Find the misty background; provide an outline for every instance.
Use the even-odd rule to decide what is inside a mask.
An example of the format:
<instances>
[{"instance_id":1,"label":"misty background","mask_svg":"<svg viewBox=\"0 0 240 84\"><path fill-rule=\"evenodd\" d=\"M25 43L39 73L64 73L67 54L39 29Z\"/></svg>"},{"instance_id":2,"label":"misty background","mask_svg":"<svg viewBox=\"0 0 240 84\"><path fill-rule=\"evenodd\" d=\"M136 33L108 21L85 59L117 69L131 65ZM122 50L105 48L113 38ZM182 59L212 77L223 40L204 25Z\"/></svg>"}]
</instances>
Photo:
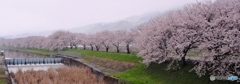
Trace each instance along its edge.
<instances>
[{"instance_id":1,"label":"misty background","mask_svg":"<svg viewBox=\"0 0 240 84\"><path fill-rule=\"evenodd\" d=\"M65 0L10 0L3 1L0 1L0 12L1 10L0 19L0 37L7 38L14 38L30 36L47 36L54 32L58 30L64 30L76 33L84 33L88 34L97 32L103 30L107 29L112 31L117 30L127 30L137 28L141 24L158 15L164 14L168 10L180 9L184 7L184 5L197 2L194 0L186 0L182 1L174 0L153 0L149 1L145 0L103 0L99 1L95 0L73 0L69 1ZM199 0L197 1L203 1Z\"/></svg>"}]
</instances>

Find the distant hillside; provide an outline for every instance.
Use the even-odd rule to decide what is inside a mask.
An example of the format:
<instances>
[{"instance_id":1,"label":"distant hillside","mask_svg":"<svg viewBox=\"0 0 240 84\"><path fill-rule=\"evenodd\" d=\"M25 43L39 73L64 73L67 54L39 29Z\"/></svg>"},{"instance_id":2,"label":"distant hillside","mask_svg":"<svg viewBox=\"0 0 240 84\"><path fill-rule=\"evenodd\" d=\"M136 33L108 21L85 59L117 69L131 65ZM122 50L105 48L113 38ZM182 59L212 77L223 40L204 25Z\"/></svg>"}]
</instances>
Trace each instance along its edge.
<instances>
[{"instance_id":1,"label":"distant hillside","mask_svg":"<svg viewBox=\"0 0 240 84\"><path fill-rule=\"evenodd\" d=\"M19 38L31 36L47 36L51 34L56 31L55 29L55 31L50 31L40 32L36 32L26 33L17 35L7 36L2 37L4 38Z\"/></svg>"},{"instance_id":2,"label":"distant hillside","mask_svg":"<svg viewBox=\"0 0 240 84\"><path fill-rule=\"evenodd\" d=\"M68 31L76 33L88 33L86 34L98 32L102 30L109 30L113 31L118 30L127 30L136 28L141 24L145 22L154 17L155 17L161 13L153 12L155 13L148 13L141 15L137 16L133 16L120 21L109 23L100 23L92 24L81 27L69 29Z\"/></svg>"},{"instance_id":3,"label":"distant hillside","mask_svg":"<svg viewBox=\"0 0 240 84\"><path fill-rule=\"evenodd\" d=\"M102 24L98 23L100 24L93 24L77 28L69 29L68 31L76 33L93 33L103 30L113 30L111 31L122 29L131 29L135 27L136 27L136 25L131 23L127 21L120 21L118 22L110 23Z\"/></svg>"}]
</instances>

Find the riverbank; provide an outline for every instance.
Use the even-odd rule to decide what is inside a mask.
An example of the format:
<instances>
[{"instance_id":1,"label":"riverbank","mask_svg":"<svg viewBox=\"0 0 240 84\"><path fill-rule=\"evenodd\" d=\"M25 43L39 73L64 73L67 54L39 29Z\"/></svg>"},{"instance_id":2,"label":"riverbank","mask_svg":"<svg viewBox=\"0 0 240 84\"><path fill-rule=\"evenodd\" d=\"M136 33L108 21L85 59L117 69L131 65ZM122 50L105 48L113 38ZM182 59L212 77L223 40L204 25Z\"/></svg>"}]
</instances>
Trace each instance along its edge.
<instances>
[{"instance_id":1,"label":"riverbank","mask_svg":"<svg viewBox=\"0 0 240 84\"><path fill-rule=\"evenodd\" d=\"M0 84L6 84L8 79L5 73L5 69L4 68L0 68Z\"/></svg>"},{"instance_id":2,"label":"riverbank","mask_svg":"<svg viewBox=\"0 0 240 84\"><path fill-rule=\"evenodd\" d=\"M0 49L6 49L19 51L24 52L32 53L37 54L46 55L57 54L57 52L55 51L52 52L47 50L33 49L17 48L9 47L0 47Z\"/></svg>"},{"instance_id":3,"label":"riverbank","mask_svg":"<svg viewBox=\"0 0 240 84\"><path fill-rule=\"evenodd\" d=\"M7 84L9 81L9 79L7 75L6 74L6 69L4 61L2 56L0 56L0 84Z\"/></svg>"},{"instance_id":4,"label":"riverbank","mask_svg":"<svg viewBox=\"0 0 240 84\"><path fill-rule=\"evenodd\" d=\"M213 81L215 82L210 81L209 77L211 77L208 75L203 76L199 78L195 72L189 72L193 67L194 66L192 63L188 63L188 66L185 67L179 70L174 71L172 70L166 70L168 63L168 62L160 64L152 64L147 67L143 64L142 64L139 62L143 59L137 57L136 54L115 53L111 52L96 51L84 50L74 50L70 49L65 51L70 52L77 52L80 54L87 56L94 57L98 57L103 58L112 59L120 61L128 62L132 62L137 64L137 66L129 70L122 72L115 73L110 76L112 76L120 79L127 82L134 84L234 84L237 82L225 81Z\"/></svg>"},{"instance_id":5,"label":"riverbank","mask_svg":"<svg viewBox=\"0 0 240 84\"><path fill-rule=\"evenodd\" d=\"M8 80L7 76L5 74L5 69L2 69L1 67L0 72L0 84L6 84Z\"/></svg>"},{"instance_id":6,"label":"riverbank","mask_svg":"<svg viewBox=\"0 0 240 84\"><path fill-rule=\"evenodd\" d=\"M117 73L109 74L109 75L120 79L126 82L134 84L234 84L237 82L225 81L215 81L213 82L209 80L210 75L204 75L206 76L199 77L193 72L189 72L190 69L195 65L191 64L187 64L189 65L177 71L169 70L170 71L165 70L167 66L168 63L167 62L162 64L152 64L147 67L139 62L143 59L137 57L135 54L116 53L110 52L102 52L86 50L81 50L67 49L69 50L64 50L64 52L68 52L81 54L81 55L91 59L91 57L98 58L108 59L112 60L116 60L122 62L129 62L134 63L137 65L135 66L129 70L123 71ZM38 52L34 52L39 54L43 53L47 53L51 54L47 51L35 50L34 51L40 51ZM33 51L32 49L23 49L26 51Z\"/></svg>"}]
</instances>

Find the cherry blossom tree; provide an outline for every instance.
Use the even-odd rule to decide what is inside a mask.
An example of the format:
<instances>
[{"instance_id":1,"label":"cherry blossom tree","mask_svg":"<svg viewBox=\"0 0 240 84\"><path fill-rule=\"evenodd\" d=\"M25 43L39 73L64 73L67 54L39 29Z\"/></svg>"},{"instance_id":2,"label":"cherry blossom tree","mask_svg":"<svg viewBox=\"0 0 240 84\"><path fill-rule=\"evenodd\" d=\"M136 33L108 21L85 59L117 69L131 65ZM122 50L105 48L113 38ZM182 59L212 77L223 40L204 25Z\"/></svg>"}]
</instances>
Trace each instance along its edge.
<instances>
[{"instance_id":1,"label":"cherry blossom tree","mask_svg":"<svg viewBox=\"0 0 240 84\"><path fill-rule=\"evenodd\" d=\"M100 32L99 33L99 37L97 37L101 39L99 40L104 47L105 47L107 53L109 51L110 45L113 45L111 44L113 37L113 35L111 31L105 30Z\"/></svg>"},{"instance_id":2,"label":"cherry blossom tree","mask_svg":"<svg viewBox=\"0 0 240 84\"><path fill-rule=\"evenodd\" d=\"M148 65L153 62L161 63L165 61L166 61L169 56L170 51L171 53L171 48L169 40L172 36L171 29L173 29L166 24L163 23L167 23L166 19L164 16L160 17L153 19L150 21L140 26L139 27L136 31L137 35L135 38L136 41L135 41L140 51L137 55L143 58L143 63L147 64ZM158 24L161 23L163 24Z\"/></svg>"},{"instance_id":3,"label":"cherry blossom tree","mask_svg":"<svg viewBox=\"0 0 240 84\"><path fill-rule=\"evenodd\" d=\"M214 75L227 75L225 76L232 75L240 75L239 71L240 65L239 61L240 49L240 25L240 10L239 12L240 3L236 0L226 0L228 1L220 2L222 1L216 2L211 4L207 10L210 11L211 18L207 17L208 27L205 27L204 30L203 37L204 43L205 44L200 46L202 50L206 51L202 53L202 57L201 61L199 61L193 70L195 70L200 76L206 74L207 71L209 71Z\"/></svg>"},{"instance_id":4,"label":"cherry blossom tree","mask_svg":"<svg viewBox=\"0 0 240 84\"><path fill-rule=\"evenodd\" d=\"M92 39L90 39L93 43L97 51L99 51L100 48L102 44L100 36L102 35L100 34L102 33L98 32L92 35Z\"/></svg>"},{"instance_id":5,"label":"cherry blossom tree","mask_svg":"<svg viewBox=\"0 0 240 84\"><path fill-rule=\"evenodd\" d=\"M120 45L123 41L122 35L123 37L125 33L123 32L125 31L119 30L117 31L115 31L114 34L111 35L113 36L111 41L112 45L116 47L116 50L118 54L120 51Z\"/></svg>"},{"instance_id":6,"label":"cherry blossom tree","mask_svg":"<svg viewBox=\"0 0 240 84\"><path fill-rule=\"evenodd\" d=\"M70 45L70 44L74 39L73 38L75 37L72 37L72 33L71 33L67 31L57 31L48 37L49 41L50 46L49 44L49 50L53 51L54 50L61 50L65 48Z\"/></svg>"},{"instance_id":7,"label":"cherry blossom tree","mask_svg":"<svg viewBox=\"0 0 240 84\"><path fill-rule=\"evenodd\" d=\"M80 33L76 35L75 40L74 39L75 44L82 45L84 50L86 49L87 41L87 35L82 33Z\"/></svg>"},{"instance_id":8,"label":"cherry blossom tree","mask_svg":"<svg viewBox=\"0 0 240 84\"><path fill-rule=\"evenodd\" d=\"M76 33L70 33L69 38L71 39L70 43L70 47L72 50L74 46L75 50L77 47L77 43L75 42L77 35Z\"/></svg>"},{"instance_id":9,"label":"cherry blossom tree","mask_svg":"<svg viewBox=\"0 0 240 84\"><path fill-rule=\"evenodd\" d=\"M91 50L93 50L94 44L95 39L94 41L94 35L91 34L87 36L86 40L87 44L91 47Z\"/></svg>"},{"instance_id":10,"label":"cherry blossom tree","mask_svg":"<svg viewBox=\"0 0 240 84\"><path fill-rule=\"evenodd\" d=\"M126 49L128 54L130 54L130 47L132 43L133 45L134 38L134 34L131 34L133 33L126 31L128 30L123 30L122 32L123 36L121 37L120 37L126 45Z\"/></svg>"},{"instance_id":11,"label":"cherry blossom tree","mask_svg":"<svg viewBox=\"0 0 240 84\"><path fill-rule=\"evenodd\" d=\"M44 42L45 38L44 36L34 36L29 39L31 39L31 43L29 44L33 47L31 48L38 49L42 49L43 45L41 44Z\"/></svg>"},{"instance_id":12,"label":"cherry blossom tree","mask_svg":"<svg viewBox=\"0 0 240 84\"><path fill-rule=\"evenodd\" d=\"M178 66L180 64L173 62L183 61L183 65L186 65L185 61L186 57L190 50L199 50L201 53L201 55L195 58L187 58L196 62L196 65L194 69L199 76L204 75L208 71L215 75L231 75L235 74L239 75L239 62L236 61L239 60L239 36L240 32L239 25L239 18L240 14L239 9L239 2L235 0L229 0L225 2L214 2L210 1L200 2L186 6L183 10L176 11L172 11L163 16L160 16L139 27L139 29L135 32L138 32L137 43L142 50L137 54L144 58L143 63L149 64L152 62L162 63L168 59L172 59L171 65Z\"/></svg>"},{"instance_id":13,"label":"cherry blossom tree","mask_svg":"<svg viewBox=\"0 0 240 84\"><path fill-rule=\"evenodd\" d=\"M180 59L182 62L183 66L187 65L186 64L186 61L185 61L187 53L191 50L194 49L198 48L198 45L202 43L203 32L204 32L202 28L206 27L204 26L200 23L204 23L202 19L198 19L202 17L200 15L199 17L199 12L201 12L202 11L198 9L195 4L193 4L185 7L183 11L177 11L172 13L174 14L170 14L169 13L168 18L172 20L170 20L172 25L168 27L171 27L175 29L172 37L170 40L171 44L173 48L171 48L175 51L175 55L177 55ZM181 21L185 20L184 21L184 22ZM173 19L176 18L178 19Z\"/></svg>"}]
</instances>

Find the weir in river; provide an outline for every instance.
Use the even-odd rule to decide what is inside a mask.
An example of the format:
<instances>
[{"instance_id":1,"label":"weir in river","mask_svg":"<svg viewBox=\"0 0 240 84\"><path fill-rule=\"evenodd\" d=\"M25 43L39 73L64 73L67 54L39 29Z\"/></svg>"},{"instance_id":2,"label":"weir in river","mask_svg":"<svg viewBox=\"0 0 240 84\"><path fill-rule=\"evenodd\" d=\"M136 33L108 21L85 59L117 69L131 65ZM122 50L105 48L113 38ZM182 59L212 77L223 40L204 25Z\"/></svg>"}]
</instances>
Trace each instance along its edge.
<instances>
[{"instance_id":1,"label":"weir in river","mask_svg":"<svg viewBox=\"0 0 240 84\"><path fill-rule=\"evenodd\" d=\"M58 64L63 63L63 59L61 58L15 58L17 59L11 58L13 59L4 59L6 60L6 64L9 65L23 65L36 64L34 65L43 64Z\"/></svg>"},{"instance_id":2,"label":"weir in river","mask_svg":"<svg viewBox=\"0 0 240 84\"><path fill-rule=\"evenodd\" d=\"M45 70L43 71L50 69L48 68L53 68L66 67L63 63L63 59L60 57L52 57L36 54L24 52L22 52L11 50L6 50L5 52L4 50L5 58L6 67L7 67L9 73L14 72L12 73L16 73L20 68L23 71L34 69L32 70Z\"/></svg>"},{"instance_id":3,"label":"weir in river","mask_svg":"<svg viewBox=\"0 0 240 84\"><path fill-rule=\"evenodd\" d=\"M31 70L31 69L36 70L47 70L49 68L57 68L62 67L64 66L63 61L63 59L61 58L18 58L14 59L4 59L6 60L6 64L9 71L10 72L16 73L20 68L22 71Z\"/></svg>"}]
</instances>

